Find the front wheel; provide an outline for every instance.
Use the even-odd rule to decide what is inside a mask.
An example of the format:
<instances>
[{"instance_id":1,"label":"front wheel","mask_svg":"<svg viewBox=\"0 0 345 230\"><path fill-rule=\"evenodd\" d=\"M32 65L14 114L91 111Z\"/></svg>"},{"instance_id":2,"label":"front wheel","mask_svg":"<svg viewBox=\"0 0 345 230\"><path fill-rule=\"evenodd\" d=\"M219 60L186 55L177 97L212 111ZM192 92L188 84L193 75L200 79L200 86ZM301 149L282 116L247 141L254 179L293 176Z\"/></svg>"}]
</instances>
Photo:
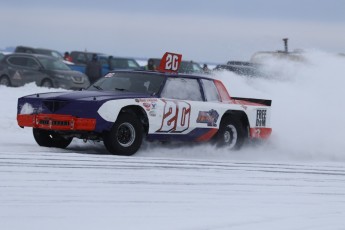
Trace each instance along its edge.
<instances>
[{"instance_id":1,"label":"front wheel","mask_svg":"<svg viewBox=\"0 0 345 230\"><path fill-rule=\"evenodd\" d=\"M44 147L48 147L65 148L70 144L73 138L66 138L55 132L48 130L33 128L33 134L34 138L38 144L39 145Z\"/></svg>"},{"instance_id":2,"label":"front wheel","mask_svg":"<svg viewBox=\"0 0 345 230\"><path fill-rule=\"evenodd\" d=\"M10 80L7 76L4 76L0 77L0 85L9 86L11 86L11 84Z\"/></svg>"},{"instance_id":3,"label":"front wheel","mask_svg":"<svg viewBox=\"0 0 345 230\"><path fill-rule=\"evenodd\" d=\"M244 126L241 122L241 121L236 118L228 117L223 120L220 125L216 138L217 146L221 147L225 147L233 150L237 150L241 148L243 145L246 139L246 131Z\"/></svg>"},{"instance_id":4,"label":"front wheel","mask_svg":"<svg viewBox=\"0 0 345 230\"><path fill-rule=\"evenodd\" d=\"M130 156L136 153L140 147L142 142L143 136L143 127L140 121L134 114L130 113L121 113L118 118L114 124L110 132L105 133L103 138L104 144L107 150L111 153L117 155Z\"/></svg>"},{"instance_id":5,"label":"front wheel","mask_svg":"<svg viewBox=\"0 0 345 230\"><path fill-rule=\"evenodd\" d=\"M53 84L51 80L47 79L45 79L41 84L42 87L51 88L53 87Z\"/></svg>"}]
</instances>

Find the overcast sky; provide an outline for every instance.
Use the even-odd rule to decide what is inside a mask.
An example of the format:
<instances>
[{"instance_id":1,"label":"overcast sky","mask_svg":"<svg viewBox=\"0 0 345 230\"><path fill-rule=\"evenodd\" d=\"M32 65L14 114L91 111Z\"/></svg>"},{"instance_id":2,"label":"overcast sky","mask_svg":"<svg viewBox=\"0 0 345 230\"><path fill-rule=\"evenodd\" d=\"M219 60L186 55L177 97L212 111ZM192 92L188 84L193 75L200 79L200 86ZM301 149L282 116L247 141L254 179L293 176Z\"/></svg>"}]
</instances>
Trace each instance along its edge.
<instances>
[{"instance_id":1,"label":"overcast sky","mask_svg":"<svg viewBox=\"0 0 345 230\"><path fill-rule=\"evenodd\" d=\"M120 0L100 0L89 2L84 1L62 0L53 1L41 0L12 0L0 2L1 37L0 42L0 48L21 45L55 49L61 51L84 50L101 52L118 56L149 57L161 57L165 51L182 53L184 59L223 63L229 60L249 60L251 55L257 51L274 50L283 49L282 38L289 37L289 49L316 49L334 53L345 53L345 0L285 0L235 0Z\"/></svg>"}]
</instances>

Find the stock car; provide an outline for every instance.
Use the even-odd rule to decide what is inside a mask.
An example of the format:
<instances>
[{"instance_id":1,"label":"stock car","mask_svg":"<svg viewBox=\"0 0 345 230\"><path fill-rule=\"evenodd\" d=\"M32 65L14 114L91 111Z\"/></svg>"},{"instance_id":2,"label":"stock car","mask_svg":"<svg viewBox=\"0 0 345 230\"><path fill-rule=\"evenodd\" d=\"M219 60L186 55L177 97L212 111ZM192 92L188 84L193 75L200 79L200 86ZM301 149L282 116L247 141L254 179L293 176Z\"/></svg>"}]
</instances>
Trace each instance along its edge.
<instances>
[{"instance_id":1,"label":"stock car","mask_svg":"<svg viewBox=\"0 0 345 230\"><path fill-rule=\"evenodd\" d=\"M158 71L112 71L85 90L72 92L39 93L19 98L17 109L17 122L20 127L33 127L33 137L40 146L49 147L66 148L74 138L103 141L106 148L112 154L129 156L137 152L141 145L144 137L150 141L211 141L218 146L225 146L230 149L240 149L247 139L267 139L272 131L270 124L271 110L270 112L271 100L240 98L231 97L222 82L202 75L198 76L177 73L182 58L181 54L166 53L163 57Z\"/></svg>"}]
</instances>

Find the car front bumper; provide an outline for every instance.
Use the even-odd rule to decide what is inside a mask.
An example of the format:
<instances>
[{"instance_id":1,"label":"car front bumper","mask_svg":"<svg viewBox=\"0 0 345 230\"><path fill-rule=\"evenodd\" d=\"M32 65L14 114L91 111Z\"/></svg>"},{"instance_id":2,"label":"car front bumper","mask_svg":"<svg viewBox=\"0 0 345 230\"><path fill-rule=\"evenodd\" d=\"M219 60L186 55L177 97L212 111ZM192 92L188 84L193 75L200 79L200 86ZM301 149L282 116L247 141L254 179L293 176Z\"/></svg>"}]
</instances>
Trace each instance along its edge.
<instances>
[{"instance_id":1,"label":"car front bumper","mask_svg":"<svg viewBox=\"0 0 345 230\"><path fill-rule=\"evenodd\" d=\"M78 118L70 115L48 114L17 114L17 120L19 127L30 127L43 129L54 130L68 130L87 131L91 131L95 130L96 124L96 119L84 118Z\"/></svg>"}]
</instances>

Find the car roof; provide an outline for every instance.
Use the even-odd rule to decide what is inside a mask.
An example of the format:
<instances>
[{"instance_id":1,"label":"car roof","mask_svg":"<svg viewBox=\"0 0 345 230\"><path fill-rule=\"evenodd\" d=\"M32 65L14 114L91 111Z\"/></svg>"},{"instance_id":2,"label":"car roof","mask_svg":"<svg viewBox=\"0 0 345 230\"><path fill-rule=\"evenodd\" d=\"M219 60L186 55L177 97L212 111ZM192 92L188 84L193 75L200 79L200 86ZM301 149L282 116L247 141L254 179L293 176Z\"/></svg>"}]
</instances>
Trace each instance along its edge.
<instances>
[{"instance_id":1,"label":"car roof","mask_svg":"<svg viewBox=\"0 0 345 230\"><path fill-rule=\"evenodd\" d=\"M25 46L19 45L18 47L17 45L15 49L17 50L18 49L33 49L34 51L35 48L29 46Z\"/></svg>"},{"instance_id":2,"label":"car roof","mask_svg":"<svg viewBox=\"0 0 345 230\"><path fill-rule=\"evenodd\" d=\"M17 46L15 49L15 50L22 49L32 50L37 51L41 51L39 50L44 51L51 51L60 52L58 51L53 49L45 48L38 48L27 46Z\"/></svg>"},{"instance_id":3,"label":"car roof","mask_svg":"<svg viewBox=\"0 0 345 230\"><path fill-rule=\"evenodd\" d=\"M111 55L101 54L99 55L98 56L98 57L103 58L109 58L110 56L114 59L130 60L136 60L134 58L128 57L120 57Z\"/></svg>"},{"instance_id":4,"label":"car roof","mask_svg":"<svg viewBox=\"0 0 345 230\"><path fill-rule=\"evenodd\" d=\"M59 51L51 49L45 48L35 48L36 50L49 51L54 51L58 52Z\"/></svg>"},{"instance_id":5,"label":"car roof","mask_svg":"<svg viewBox=\"0 0 345 230\"><path fill-rule=\"evenodd\" d=\"M167 73L156 71L138 70L111 70L113 71L109 71L109 73L140 73L154 75L160 75L164 77L175 77L177 78L182 77L187 78L202 79L215 80L205 75L192 74L180 73Z\"/></svg>"},{"instance_id":6,"label":"car roof","mask_svg":"<svg viewBox=\"0 0 345 230\"><path fill-rule=\"evenodd\" d=\"M70 54L73 52L76 53L93 54L95 54L99 56L102 55L102 56L106 54L97 52L83 51L79 51L73 50L75 51L71 51Z\"/></svg>"},{"instance_id":7,"label":"car roof","mask_svg":"<svg viewBox=\"0 0 345 230\"><path fill-rule=\"evenodd\" d=\"M58 59L54 57L53 56L40 54L26 53L13 53L5 55L8 57L16 56L20 56L31 57L39 58L41 57L49 59Z\"/></svg>"}]
</instances>

